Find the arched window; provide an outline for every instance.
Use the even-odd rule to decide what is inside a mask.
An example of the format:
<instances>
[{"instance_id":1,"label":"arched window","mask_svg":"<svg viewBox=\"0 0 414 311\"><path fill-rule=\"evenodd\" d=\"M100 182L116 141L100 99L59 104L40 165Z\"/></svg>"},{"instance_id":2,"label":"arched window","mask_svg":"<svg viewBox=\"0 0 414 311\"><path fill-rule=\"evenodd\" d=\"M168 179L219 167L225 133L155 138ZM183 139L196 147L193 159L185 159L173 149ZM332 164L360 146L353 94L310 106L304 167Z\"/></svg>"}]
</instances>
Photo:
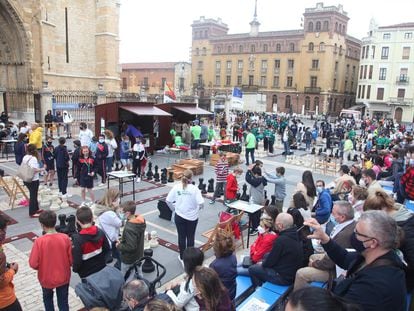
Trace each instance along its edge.
<instances>
[{"instance_id":1,"label":"arched window","mask_svg":"<svg viewBox=\"0 0 414 311\"><path fill-rule=\"evenodd\" d=\"M250 52L253 53L255 52L255 45L252 44L250 48Z\"/></svg>"},{"instance_id":2,"label":"arched window","mask_svg":"<svg viewBox=\"0 0 414 311\"><path fill-rule=\"evenodd\" d=\"M278 101L277 95L273 95L272 98L272 104L277 104L277 99Z\"/></svg>"},{"instance_id":3,"label":"arched window","mask_svg":"<svg viewBox=\"0 0 414 311\"><path fill-rule=\"evenodd\" d=\"M221 46L218 46L217 48L217 52L220 53L221 53L222 49L221 50Z\"/></svg>"},{"instance_id":4,"label":"arched window","mask_svg":"<svg viewBox=\"0 0 414 311\"><path fill-rule=\"evenodd\" d=\"M287 109L291 108L291 96L289 95L287 95L285 99L285 108L289 108Z\"/></svg>"},{"instance_id":5,"label":"arched window","mask_svg":"<svg viewBox=\"0 0 414 311\"><path fill-rule=\"evenodd\" d=\"M329 29L329 22L328 21L324 21L323 24L323 29L324 31L328 31Z\"/></svg>"},{"instance_id":6,"label":"arched window","mask_svg":"<svg viewBox=\"0 0 414 311\"><path fill-rule=\"evenodd\" d=\"M313 22L309 22L308 26L308 30L309 32L313 32Z\"/></svg>"},{"instance_id":7,"label":"arched window","mask_svg":"<svg viewBox=\"0 0 414 311\"><path fill-rule=\"evenodd\" d=\"M310 98L311 97L307 96L305 98L305 110L310 110Z\"/></svg>"},{"instance_id":8,"label":"arched window","mask_svg":"<svg viewBox=\"0 0 414 311\"><path fill-rule=\"evenodd\" d=\"M232 53L232 46L228 46L227 51L228 53Z\"/></svg>"},{"instance_id":9,"label":"arched window","mask_svg":"<svg viewBox=\"0 0 414 311\"><path fill-rule=\"evenodd\" d=\"M276 44L276 52L280 52L281 50L281 44Z\"/></svg>"},{"instance_id":10,"label":"arched window","mask_svg":"<svg viewBox=\"0 0 414 311\"><path fill-rule=\"evenodd\" d=\"M263 46L263 52L268 52L268 46L269 45L265 44Z\"/></svg>"},{"instance_id":11,"label":"arched window","mask_svg":"<svg viewBox=\"0 0 414 311\"><path fill-rule=\"evenodd\" d=\"M289 50L290 52L294 52L295 50L295 44L294 43L290 43L289 46Z\"/></svg>"},{"instance_id":12,"label":"arched window","mask_svg":"<svg viewBox=\"0 0 414 311\"><path fill-rule=\"evenodd\" d=\"M319 51L325 51L325 43L323 42L322 41L319 45Z\"/></svg>"},{"instance_id":13,"label":"arched window","mask_svg":"<svg viewBox=\"0 0 414 311\"><path fill-rule=\"evenodd\" d=\"M241 45L239 45L239 53L243 53L243 46Z\"/></svg>"},{"instance_id":14,"label":"arched window","mask_svg":"<svg viewBox=\"0 0 414 311\"><path fill-rule=\"evenodd\" d=\"M314 100L314 105L316 111L316 108L319 104L319 97L315 97Z\"/></svg>"},{"instance_id":15,"label":"arched window","mask_svg":"<svg viewBox=\"0 0 414 311\"><path fill-rule=\"evenodd\" d=\"M312 42L311 41L308 45L308 51L314 51L314 43Z\"/></svg>"},{"instance_id":16,"label":"arched window","mask_svg":"<svg viewBox=\"0 0 414 311\"><path fill-rule=\"evenodd\" d=\"M316 23L315 29L316 31L320 31L321 29L321 23L322 22L318 21Z\"/></svg>"}]
</instances>

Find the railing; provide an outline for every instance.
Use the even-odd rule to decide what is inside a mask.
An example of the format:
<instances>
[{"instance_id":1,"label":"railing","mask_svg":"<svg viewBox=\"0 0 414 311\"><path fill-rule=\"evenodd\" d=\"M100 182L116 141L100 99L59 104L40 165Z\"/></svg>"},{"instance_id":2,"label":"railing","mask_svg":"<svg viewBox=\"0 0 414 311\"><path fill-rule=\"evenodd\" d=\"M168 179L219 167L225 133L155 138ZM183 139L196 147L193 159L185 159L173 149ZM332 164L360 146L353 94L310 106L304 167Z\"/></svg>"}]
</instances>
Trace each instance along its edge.
<instances>
[{"instance_id":1,"label":"railing","mask_svg":"<svg viewBox=\"0 0 414 311\"><path fill-rule=\"evenodd\" d=\"M394 97L390 97L389 99L391 104L396 105L411 105L413 104L413 100L412 98Z\"/></svg>"},{"instance_id":2,"label":"railing","mask_svg":"<svg viewBox=\"0 0 414 311\"><path fill-rule=\"evenodd\" d=\"M304 93L311 94L320 94L321 92L321 88L319 87L305 87L304 89Z\"/></svg>"},{"instance_id":3,"label":"railing","mask_svg":"<svg viewBox=\"0 0 414 311\"><path fill-rule=\"evenodd\" d=\"M400 75L396 77L396 84L408 84L409 82L409 77L406 75Z\"/></svg>"}]
</instances>

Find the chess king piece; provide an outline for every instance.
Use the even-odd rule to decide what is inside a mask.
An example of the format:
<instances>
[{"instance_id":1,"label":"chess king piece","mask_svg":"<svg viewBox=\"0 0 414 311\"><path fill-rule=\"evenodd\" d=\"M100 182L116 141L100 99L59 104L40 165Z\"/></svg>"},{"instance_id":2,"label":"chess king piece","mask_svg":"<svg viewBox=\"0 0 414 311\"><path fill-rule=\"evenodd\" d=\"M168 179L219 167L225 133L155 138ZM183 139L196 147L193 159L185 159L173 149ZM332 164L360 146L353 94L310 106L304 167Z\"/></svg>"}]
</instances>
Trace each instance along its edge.
<instances>
[{"instance_id":1,"label":"chess king piece","mask_svg":"<svg viewBox=\"0 0 414 311\"><path fill-rule=\"evenodd\" d=\"M208 193L214 193L214 179L212 178L213 179L209 179L208 182L208 187L207 189Z\"/></svg>"},{"instance_id":2,"label":"chess king piece","mask_svg":"<svg viewBox=\"0 0 414 311\"><path fill-rule=\"evenodd\" d=\"M153 175L154 175L152 171L152 162L149 162L148 165L148 170L146 176L148 180L152 180L153 179Z\"/></svg>"},{"instance_id":3,"label":"chess king piece","mask_svg":"<svg viewBox=\"0 0 414 311\"><path fill-rule=\"evenodd\" d=\"M156 182L160 182L160 178L159 169L158 165L155 165L154 170L155 168L154 177L154 181Z\"/></svg>"}]
</instances>

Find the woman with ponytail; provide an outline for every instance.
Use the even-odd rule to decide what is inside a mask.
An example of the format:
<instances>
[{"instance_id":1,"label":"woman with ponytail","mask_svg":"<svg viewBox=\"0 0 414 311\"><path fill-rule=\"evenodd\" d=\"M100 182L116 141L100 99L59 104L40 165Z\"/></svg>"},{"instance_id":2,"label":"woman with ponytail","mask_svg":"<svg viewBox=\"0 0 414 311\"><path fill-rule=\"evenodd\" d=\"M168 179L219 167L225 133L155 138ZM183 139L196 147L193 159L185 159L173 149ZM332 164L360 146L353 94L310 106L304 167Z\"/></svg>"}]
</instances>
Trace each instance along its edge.
<instances>
[{"instance_id":1,"label":"woman with ponytail","mask_svg":"<svg viewBox=\"0 0 414 311\"><path fill-rule=\"evenodd\" d=\"M179 252L180 252L179 259L182 264L183 251L188 247L193 247L194 245L196 227L198 222L199 209L203 207L204 200L199 189L194 185L191 182L193 175L192 170L185 170L181 179L181 183L174 186L170 191L166 199L166 201L171 210L175 211L175 218L174 220L177 228Z\"/></svg>"}]
</instances>

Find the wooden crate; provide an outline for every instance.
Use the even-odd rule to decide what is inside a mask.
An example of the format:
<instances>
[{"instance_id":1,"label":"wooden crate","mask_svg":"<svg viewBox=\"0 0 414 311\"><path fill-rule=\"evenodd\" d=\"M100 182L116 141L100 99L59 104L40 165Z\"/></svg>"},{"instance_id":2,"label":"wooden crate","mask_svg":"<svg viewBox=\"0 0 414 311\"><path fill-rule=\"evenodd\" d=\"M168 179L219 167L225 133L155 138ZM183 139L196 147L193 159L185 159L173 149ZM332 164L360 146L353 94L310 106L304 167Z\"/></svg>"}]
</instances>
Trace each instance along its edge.
<instances>
[{"instance_id":1,"label":"wooden crate","mask_svg":"<svg viewBox=\"0 0 414 311\"><path fill-rule=\"evenodd\" d=\"M187 159L179 161L181 162L178 163L182 165L187 165L194 166L195 168L193 171L194 176L195 175L199 175L203 174L204 162L199 160L193 159Z\"/></svg>"},{"instance_id":2,"label":"wooden crate","mask_svg":"<svg viewBox=\"0 0 414 311\"><path fill-rule=\"evenodd\" d=\"M174 164L173 167L174 171L175 171L179 172L177 171L183 172L183 171L188 169L192 171L195 176L196 174L196 167L188 164Z\"/></svg>"},{"instance_id":3,"label":"wooden crate","mask_svg":"<svg viewBox=\"0 0 414 311\"><path fill-rule=\"evenodd\" d=\"M211 166L215 166L216 165L220 158L219 154L212 154L210 158L210 164Z\"/></svg>"},{"instance_id":4,"label":"wooden crate","mask_svg":"<svg viewBox=\"0 0 414 311\"><path fill-rule=\"evenodd\" d=\"M237 165L239 164L240 155L236 153L234 153L228 152L227 154L226 152L226 157L228 162L230 166Z\"/></svg>"}]
</instances>

